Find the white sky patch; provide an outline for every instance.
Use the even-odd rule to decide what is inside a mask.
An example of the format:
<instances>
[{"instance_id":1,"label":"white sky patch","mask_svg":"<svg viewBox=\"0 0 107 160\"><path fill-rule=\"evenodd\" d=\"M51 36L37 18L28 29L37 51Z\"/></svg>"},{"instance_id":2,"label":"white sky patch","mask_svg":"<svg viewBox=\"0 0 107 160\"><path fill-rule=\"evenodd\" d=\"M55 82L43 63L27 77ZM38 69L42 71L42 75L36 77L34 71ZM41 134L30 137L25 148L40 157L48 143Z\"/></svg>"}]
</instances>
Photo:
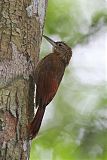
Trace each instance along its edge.
<instances>
[{"instance_id":1,"label":"white sky patch","mask_svg":"<svg viewBox=\"0 0 107 160\"><path fill-rule=\"evenodd\" d=\"M71 67L73 66L75 70L75 73L76 77L80 79L83 83L94 84L98 83L105 82L107 81L107 34L104 28L103 30L102 30L94 36L91 36L89 40L88 44L80 45L76 46L73 50L73 53L74 55L72 59L72 63Z\"/></svg>"}]
</instances>

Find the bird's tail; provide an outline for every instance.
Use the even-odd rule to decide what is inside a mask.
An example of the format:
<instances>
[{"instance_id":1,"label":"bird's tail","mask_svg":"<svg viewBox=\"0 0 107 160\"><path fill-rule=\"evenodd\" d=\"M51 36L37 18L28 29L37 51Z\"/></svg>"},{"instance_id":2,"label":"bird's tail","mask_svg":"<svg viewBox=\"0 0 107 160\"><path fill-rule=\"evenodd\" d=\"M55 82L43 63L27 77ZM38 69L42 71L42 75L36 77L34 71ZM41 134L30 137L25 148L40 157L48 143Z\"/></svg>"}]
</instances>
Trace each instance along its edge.
<instances>
[{"instance_id":1,"label":"bird's tail","mask_svg":"<svg viewBox=\"0 0 107 160\"><path fill-rule=\"evenodd\" d=\"M45 112L45 108L41 107L38 107L36 114L33 120L28 127L29 133L29 138L31 139L35 138L38 133L38 132L40 128L43 117Z\"/></svg>"}]
</instances>

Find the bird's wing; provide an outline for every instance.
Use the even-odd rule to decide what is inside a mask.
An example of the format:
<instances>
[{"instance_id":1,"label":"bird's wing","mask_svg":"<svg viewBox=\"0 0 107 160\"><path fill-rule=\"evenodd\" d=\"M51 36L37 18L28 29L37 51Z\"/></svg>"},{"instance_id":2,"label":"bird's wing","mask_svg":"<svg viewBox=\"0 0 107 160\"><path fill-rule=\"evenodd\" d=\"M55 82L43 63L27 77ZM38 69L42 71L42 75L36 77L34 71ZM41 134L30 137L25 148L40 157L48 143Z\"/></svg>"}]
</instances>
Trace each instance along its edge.
<instances>
[{"instance_id":1,"label":"bird's wing","mask_svg":"<svg viewBox=\"0 0 107 160\"><path fill-rule=\"evenodd\" d=\"M40 66L38 77L36 84L36 106L43 107L44 107L49 104L55 95L59 86L61 80L63 76L65 68L62 63L57 62L57 63L54 62L50 60L48 62L43 64L41 68Z\"/></svg>"},{"instance_id":2,"label":"bird's wing","mask_svg":"<svg viewBox=\"0 0 107 160\"><path fill-rule=\"evenodd\" d=\"M44 106L48 105L55 95L59 85L57 79L56 80L55 76L53 72L49 72L47 70L44 74L44 72L42 72L38 80L38 82L36 92L36 106L42 107L46 107Z\"/></svg>"}]
</instances>

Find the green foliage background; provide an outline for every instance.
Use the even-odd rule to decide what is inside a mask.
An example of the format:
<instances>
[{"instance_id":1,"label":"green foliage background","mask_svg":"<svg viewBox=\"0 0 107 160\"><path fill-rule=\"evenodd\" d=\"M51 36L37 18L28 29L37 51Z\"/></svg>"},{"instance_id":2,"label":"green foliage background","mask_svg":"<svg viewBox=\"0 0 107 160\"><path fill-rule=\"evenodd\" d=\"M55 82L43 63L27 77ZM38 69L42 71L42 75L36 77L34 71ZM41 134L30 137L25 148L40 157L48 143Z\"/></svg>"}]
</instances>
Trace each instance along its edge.
<instances>
[{"instance_id":1,"label":"green foliage background","mask_svg":"<svg viewBox=\"0 0 107 160\"><path fill-rule=\"evenodd\" d=\"M57 94L51 104L47 107L47 111L40 131L37 138L32 142L32 146L30 160L107 160L107 91L106 82L99 83L91 85L91 84L82 83L75 75L75 69L73 68L71 62L71 69L69 66L67 69L64 77ZM104 0L95 0L91 1L85 0L49 0L48 7L45 25L45 34L56 38L66 42L73 48L80 44L87 44L90 36L95 35L103 27L107 25L107 2ZM45 41L43 41L42 48L42 52L41 57L49 52L49 44ZM85 111L83 111L83 107L85 107Z\"/></svg>"}]
</instances>

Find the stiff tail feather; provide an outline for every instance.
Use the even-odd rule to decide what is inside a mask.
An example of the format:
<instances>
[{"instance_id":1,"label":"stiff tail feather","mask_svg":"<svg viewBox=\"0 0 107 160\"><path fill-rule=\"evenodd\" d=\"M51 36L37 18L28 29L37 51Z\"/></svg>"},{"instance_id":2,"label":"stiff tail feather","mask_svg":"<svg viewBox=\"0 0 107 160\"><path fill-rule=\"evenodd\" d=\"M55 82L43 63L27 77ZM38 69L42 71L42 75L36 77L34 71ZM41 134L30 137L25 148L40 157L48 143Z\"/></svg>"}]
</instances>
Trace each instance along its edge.
<instances>
[{"instance_id":1,"label":"stiff tail feather","mask_svg":"<svg viewBox=\"0 0 107 160\"><path fill-rule=\"evenodd\" d=\"M35 138L38 133L38 132L40 128L43 117L45 112L45 108L41 107L38 107L36 114L33 120L30 124L28 128L29 130L29 138L31 139Z\"/></svg>"}]
</instances>

